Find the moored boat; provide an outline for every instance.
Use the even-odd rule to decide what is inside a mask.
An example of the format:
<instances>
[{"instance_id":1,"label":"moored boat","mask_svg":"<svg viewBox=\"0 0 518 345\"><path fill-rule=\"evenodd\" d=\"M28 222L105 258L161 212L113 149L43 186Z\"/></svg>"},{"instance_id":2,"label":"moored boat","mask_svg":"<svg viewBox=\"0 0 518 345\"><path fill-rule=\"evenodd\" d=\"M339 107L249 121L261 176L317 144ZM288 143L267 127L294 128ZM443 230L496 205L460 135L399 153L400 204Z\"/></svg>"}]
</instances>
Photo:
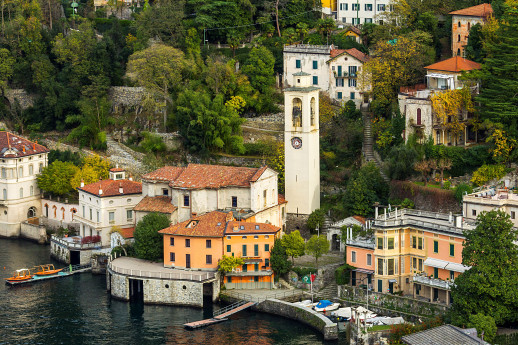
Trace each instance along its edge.
<instances>
[{"instance_id":1,"label":"moored boat","mask_svg":"<svg viewBox=\"0 0 518 345\"><path fill-rule=\"evenodd\" d=\"M63 268L59 269L55 269L54 265L52 264L46 264L44 265L35 266L37 267L33 268L37 271L33 274L40 276L46 276L56 274L61 271L63 270Z\"/></svg>"},{"instance_id":2,"label":"moored boat","mask_svg":"<svg viewBox=\"0 0 518 345\"><path fill-rule=\"evenodd\" d=\"M25 281L33 278L33 276L30 271L29 269L23 268L25 269L20 269L15 271L12 277L6 278L5 277L6 281L10 282L14 282Z\"/></svg>"},{"instance_id":3,"label":"moored boat","mask_svg":"<svg viewBox=\"0 0 518 345\"><path fill-rule=\"evenodd\" d=\"M313 307L314 310L318 312L325 312L335 310L339 308L340 304L338 303L333 303L327 300L321 300L318 304Z\"/></svg>"}]
</instances>

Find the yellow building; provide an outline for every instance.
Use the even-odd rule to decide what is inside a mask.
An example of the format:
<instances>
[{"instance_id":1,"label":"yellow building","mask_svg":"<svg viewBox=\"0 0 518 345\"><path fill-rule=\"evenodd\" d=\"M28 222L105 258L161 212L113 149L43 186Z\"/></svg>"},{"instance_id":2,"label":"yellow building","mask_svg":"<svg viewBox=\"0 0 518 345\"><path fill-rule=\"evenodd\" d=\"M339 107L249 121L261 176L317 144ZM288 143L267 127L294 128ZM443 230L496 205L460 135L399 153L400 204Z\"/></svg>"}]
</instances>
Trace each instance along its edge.
<instances>
[{"instance_id":1,"label":"yellow building","mask_svg":"<svg viewBox=\"0 0 518 345\"><path fill-rule=\"evenodd\" d=\"M326 14L331 14L332 12L336 12L337 8L337 0L322 0L322 12Z\"/></svg>"},{"instance_id":2,"label":"yellow building","mask_svg":"<svg viewBox=\"0 0 518 345\"><path fill-rule=\"evenodd\" d=\"M429 301L447 304L451 303L450 288L455 278L470 267L462 266L463 230L468 229L472 226L463 222L462 217L432 212L404 209L386 214L376 218L372 226L375 236L375 246L374 253L375 275L374 287L375 291L387 293L400 293Z\"/></svg>"}]
</instances>

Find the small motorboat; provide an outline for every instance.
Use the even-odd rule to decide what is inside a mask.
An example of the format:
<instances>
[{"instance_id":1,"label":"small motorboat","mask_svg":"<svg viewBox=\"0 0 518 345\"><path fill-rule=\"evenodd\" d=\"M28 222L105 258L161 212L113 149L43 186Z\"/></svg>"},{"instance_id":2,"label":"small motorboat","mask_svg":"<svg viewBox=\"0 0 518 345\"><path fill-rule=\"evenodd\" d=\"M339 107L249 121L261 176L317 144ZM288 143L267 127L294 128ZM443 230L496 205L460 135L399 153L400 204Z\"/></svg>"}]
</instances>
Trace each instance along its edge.
<instances>
[{"instance_id":1,"label":"small motorboat","mask_svg":"<svg viewBox=\"0 0 518 345\"><path fill-rule=\"evenodd\" d=\"M36 270L34 274L38 276L46 276L56 274L61 271L63 270L63 268L59 269L55 269L54 265L52 264L47 264L43 265L40 265L35 267L34 269Z\"/></svg>"},{"instance_id":2,"label":"small motorboat","mask_svg":"<svg viewBox=\"0 0 518 345\"><path fill-rule=\"evenodd\" d=\"M348 321L351 317L351 307L347 307L343 308L340 308L337 310L331 312L331 316L336 318L339 321Z\"/></svg>"},{"instance_id":3,"label":"small motorboat","mask_svg":"<svg viewBox=\"0 0 518 345\"><path fill-rule=\"evenodd\" d=\"M5 277L6 281L11 282L17 282L29 280L33 278L33 276L30 271L29 269L23 268L25 269L20 269L15 271L12 277L6 278Z\"/></svg>"},{"instance_id":4,"label":"small motorboat","mask_svg":"<svg viewBox=\"0 0 518 345\"><path fill-rule=\"evenodd\" d=\"M327 300L320 300L313 308L314 310L318 312L326 312L338 309L340 305L339 303L333 303Z\"/></svg>"}]
</instances>

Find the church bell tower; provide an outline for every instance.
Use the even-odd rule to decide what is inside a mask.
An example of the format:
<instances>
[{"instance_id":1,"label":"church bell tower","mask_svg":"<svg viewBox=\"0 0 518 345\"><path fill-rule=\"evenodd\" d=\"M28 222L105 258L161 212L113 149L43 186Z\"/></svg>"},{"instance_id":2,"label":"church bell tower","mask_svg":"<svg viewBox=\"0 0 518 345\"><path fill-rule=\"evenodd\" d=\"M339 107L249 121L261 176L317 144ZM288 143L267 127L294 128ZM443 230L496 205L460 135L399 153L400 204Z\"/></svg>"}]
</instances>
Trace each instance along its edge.
<instances>
[{"instance_id":1,"label":"church bell tower","mask_svg":"<svg viewBox=\"0 0 518 345\"><path fill-rule=\"evenodd\" d=\"M287 203L287 213L304 215L308 215L316 209L320 208L320 173L319 150L319 88L310 84L311 75L304 72L293 73L293 86L284 89L285 103L285 123L284 136L285 158L285 192Z\"/></svg>"}]
</instances>

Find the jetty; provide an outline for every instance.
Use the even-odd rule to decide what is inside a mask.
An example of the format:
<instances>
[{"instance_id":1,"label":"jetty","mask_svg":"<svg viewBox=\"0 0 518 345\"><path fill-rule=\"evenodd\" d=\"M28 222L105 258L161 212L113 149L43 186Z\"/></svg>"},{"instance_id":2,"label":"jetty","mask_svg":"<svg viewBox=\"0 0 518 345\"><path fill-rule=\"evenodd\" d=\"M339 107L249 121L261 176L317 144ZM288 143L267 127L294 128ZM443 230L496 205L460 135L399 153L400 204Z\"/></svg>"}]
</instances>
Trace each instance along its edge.
<instances>
[{"instance_id":1,"label":"jetty","mask_svg":"<svg viewBox=\"0 0 518 345\"><path fill-rule=\"evenodd\" d=\"M90 263L85 265L70 265L68 270L61 271L54 275L46 276L39 276L35 275L30 279L22 281L12 282L14 281L6 281L6 284L12 286L16 286L29 284L39 282L46 281L54 279L67 277L71 276L75 274L91 271L91 267Z\"/></svg>"},{"instance_id":2,"label":"jetty","mask_svg":"<svg viewBox=\"0 0 518 345\"><path fill-rule=\"evenodd\" d=\"M192 322L184 324L184 327L188 329L194 329L204 327L213 324L221 322L227 320L227 317L243 310L251 307L257 303L254 302L240 301L219 310L213 314L213 318Z\"/></svg>"}]
</instances>

